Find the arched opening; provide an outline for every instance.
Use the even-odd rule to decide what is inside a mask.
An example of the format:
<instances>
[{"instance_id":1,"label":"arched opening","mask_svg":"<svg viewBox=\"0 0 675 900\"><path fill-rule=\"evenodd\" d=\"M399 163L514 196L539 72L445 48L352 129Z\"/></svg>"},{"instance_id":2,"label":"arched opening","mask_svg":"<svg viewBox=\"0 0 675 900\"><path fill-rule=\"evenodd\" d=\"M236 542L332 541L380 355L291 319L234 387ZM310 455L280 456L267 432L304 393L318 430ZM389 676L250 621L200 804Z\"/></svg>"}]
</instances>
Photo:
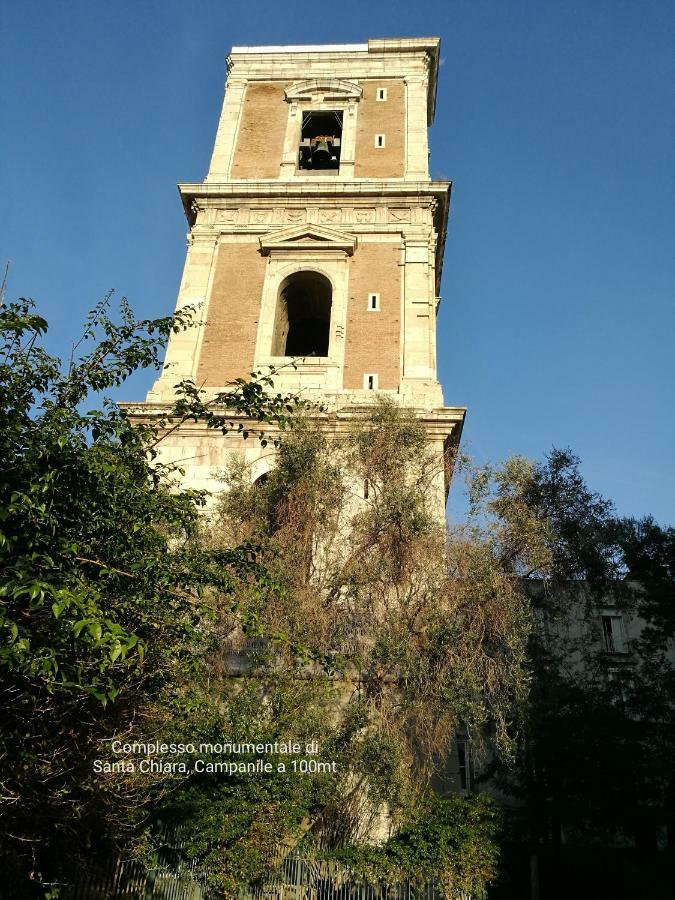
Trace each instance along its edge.
<instances>
[{"instance_id":1,"label":"arched opening","mask_svg":"<svg viewBox=\"0 0 675 900\"><path fill-rule=\"evenodd\" d=\"M315 271L301 271L288 276L281 284L277 302L272 350L272 355L288 357L309 356L328 357L332 300L332 288L329 279Z\"/></svg>"}]
</instances>

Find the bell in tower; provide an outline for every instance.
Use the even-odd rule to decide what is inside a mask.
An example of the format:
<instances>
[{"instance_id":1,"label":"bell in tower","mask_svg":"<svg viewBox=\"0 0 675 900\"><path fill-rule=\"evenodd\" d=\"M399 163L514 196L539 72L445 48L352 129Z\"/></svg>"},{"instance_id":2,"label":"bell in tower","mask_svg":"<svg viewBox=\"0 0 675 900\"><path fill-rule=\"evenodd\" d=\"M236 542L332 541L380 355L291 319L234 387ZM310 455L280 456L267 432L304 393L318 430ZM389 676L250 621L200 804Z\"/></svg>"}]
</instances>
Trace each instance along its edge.
<instances>
[{"instance_id":1,"label":"bell in tower","mask_svg":"<svg viewBox=\"0 0 675 900\"><path fill-rule=\"evenodd\" d=\"M309 111L303 117L299 155L299 167L304 170L327 169L339 170L340 156L340 141L342 130L342 113L337 111L326 113Z\"/></svg>"}]
</instances>

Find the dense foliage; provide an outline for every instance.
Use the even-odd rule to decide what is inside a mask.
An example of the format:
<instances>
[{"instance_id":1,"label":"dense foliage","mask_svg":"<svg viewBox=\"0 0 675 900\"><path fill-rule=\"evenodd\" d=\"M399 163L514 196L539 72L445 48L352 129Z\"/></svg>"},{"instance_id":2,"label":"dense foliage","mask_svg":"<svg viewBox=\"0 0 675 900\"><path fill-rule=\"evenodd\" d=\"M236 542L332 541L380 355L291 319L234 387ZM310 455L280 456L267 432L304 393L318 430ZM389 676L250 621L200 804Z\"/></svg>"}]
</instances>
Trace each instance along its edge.
<instances>
[{"instance_id":1,"label":"dense foliage","mask_svg":"<svg viewBox=\"0 0 675 900\"><path fill-rule=\"evenodd\" d=\"M513 837L547 847L632 847L644 851L675 847L675 779L672 767L675 756L675 657L673 650L675 615L675 529L659 527L652 519L617 519L611 503L588 488L580 472L579 460L568 451L555 450L533 470L534 479L526 497L533 510L544 510L550 522L555 579L530 585L537 626L531 633L528 653L532 675L532 687L520 738L516 771L504 772L503 783L524 801L522 820L514 826ZM622 616L627 639L609 653L600 621L603 613Z\"/></svg>"},{"instance_id":2,"label":"dense foliage","mask_svg":"<svg viewBox=\"0 0 675 900\"><path fill-rule=\"evenodd\" d=\"M447 897L483 897L487 885L495 876L499 856L496 838L498 831L497 811L484 795L465 797L455 795L444 799L430 797L413 825L404 828L382 846L350 846L334 854L355 877L372 883L383 879L391 883L408 879L421 885L430 880L438 880Z\"/></svg>"},{"instance_id":3,"label":"dense foliage","mask_svg":"<svg viewBox=\"0 0 675 900\"><path fill-rule=\"evenodd\" d=\"M524 543L506 552L507 532L491 525L457 536L450 551L430 501L439 477L417 420L384 403L349 434L333 440L321 415L297 420L264 484L251 487L243 470L230 472L230 489L216 517L201 515L205 496L177 488L155 454L163 436L190 418L227 433L233 411L258 422L283 430L302 402L270 393L271 377L256 374L210 401L189 381L178 385L174 409L150 426L133 426L124 412L101 396L139 368L156 366L169 333L191 325L191 310L175 318L137 322L124 302L119 323L110 318L110 297L94 310L67 366L42 346L47 324L26 300L1 308L0 435L3 450L0 609L2 856L8 892L40 896L121 849L142 855L152 850L152 826L161 818L186 827L187 851L210 880L227 892L263 874L284 848L301 845L311 852L357 849L378 828L397 837L383 852L378 877L391 878L393 853L399 874L415 877L420 841L426 841L424 872L466 886L472 870L476 889L493 873L492 814L479 805L433 805L430 786L460 723L480 734L497 722L501 737L521 687L527 612L505 560L528 555ZM217 741L227 735L244 740L316 739L332 771L274 774L259 780L233 775L93 772L94 759L110 759L111 741ZM368 482L370 501L355 502L354 489ZM441 828L442 841L423 838ZM448 560L461 578L448 578Z\"/></svg>"},{"instance_id":4,"label":"dense foliage","mask_svg":"<svg viewBox=\"0 0 675 900\"><path fill-rule=\"evenodd\" d=\"M166 468L153 461L154 449L163 432L191 416L225 432L230 426L219 411L223 406L284 426L296 400L268 395L269 377L257 375L209 403L191 383L180 384L171 417L149 428L134 428L122 410L103 398L94 410L87 406L139 368L157 365L169 333L190 326L192 311L156 321L136 321L123 300L119 323L109 317L110 297L93 311L68 365L48 354L42 343L48 325L26 300L0 308L0 497L0 785L0 852L7 885L23 897L42 890L41 884L70 878L82 863L94 859L97 843L116 840L133 821L130 808L150 802L149 785L96 778L91 767L115 735L147 737L162 729L174 686L187 683L198 662L213 598L230 594L233 579L265 582L250 548L202 550L194 541L203 496L167 489Z\"/></svg>"},{"instance_id":5,"label":"dense foliage","mask_svg":"<svg viewBox=\"0 0 675 900\"><path fill-rule=\"evenodd\" d=\"M539 842L622 833L652 844L660 823L673 821L673 669L667 653L673 634L674 535L651 521L616 520L610 504L587 488L572 453L556 450L541 465L516 457L496 468L464 466L469 484L468 520L448 531L441 517L444 461L434 456L418 418L384 399L344 424L294 398L273 394L272 373L237 382L210 401L190 381L177 385L174 408L150 425L138 426L103 396L139 368L157 365L170 331L191 326L194 312L138 323L124 302L114 322L108 298L94 310L66 366L42 346L47 324L26 300L0 309L0 491L0 859L16 897L41 896L119 850L150 859L160 820L180 829L196 870L227 895L262 876L289 850L338 860L355 877L384 882L438 879L449 898L480 891L497 874L497 817L485 797L453 798L447 761L458 732L470 738L476 762L517 761L500 780L524 800L525 838ZM181 772L93 772L94 759L109 759L115 738L128 742L317 741L319 767L294 770L306 753L266 755L273 769L263 776L192 770ZM163 437L189 419L221 431L251 431L277 447L268 472L254 484L246 464L232 462L218 503L205 515L205 495L179 489L157 454ZM599 649L598 610L611 594L612 603L644 622L621 671ZM582 632L565 631L572 615Z\"/></svg>"},{"instance_id":6,"label":"dense foliage","mask_svg":"<svg viewBox=\"0 0 675 900\"><path fill-rule=\"evenodd\" d=\"M375 880L439 878L451 895L479 890L496 872L495 817L486 801L434 800L434 790L452 790L445 766L458 730L469 732L477 748L495 745L510 749L509 723L525 690L524 649L529 626L527 602L516 573L524 567L543 569L550 560L547 523L526 509L522 497L531 467L525 460L514 460L494 472L474 472L470 523L448 535L439 512L443 461L431 454L424 429L414 415L383 399L345 430L335 429L327 416L299 416L280 446L270 470L254 485L247 465L233 462L216 516L203 531L202 542L225 547L254 542L276 589L263 597L245 581L235 589L237 616L225 610L214 625L211 690L230 711L246 696L248 730L270 739L288 730L318 737L321 759L336 762L336 771L305 780L271 775L254 788L213 776L189 780L173 795L163 814L199 825L191 849L224 887L261 873L279 839L306 852L333 855ZM260 639L260 650L250 653L252 622ZM272 640L283 632L285 644Z\"/></svg>"}]
</instances>

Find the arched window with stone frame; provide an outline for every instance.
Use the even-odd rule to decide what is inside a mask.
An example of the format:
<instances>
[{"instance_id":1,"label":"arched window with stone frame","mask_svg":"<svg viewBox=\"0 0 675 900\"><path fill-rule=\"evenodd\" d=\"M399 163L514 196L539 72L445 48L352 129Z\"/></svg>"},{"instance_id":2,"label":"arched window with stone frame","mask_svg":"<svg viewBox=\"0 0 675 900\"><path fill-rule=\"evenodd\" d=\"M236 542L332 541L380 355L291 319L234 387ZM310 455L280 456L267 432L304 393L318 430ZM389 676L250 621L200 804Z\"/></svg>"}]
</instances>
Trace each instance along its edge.
<instances>
[{"instance_id":1,"label":"arched window with stone frame","mask_svg":"<svg viewBox=\"0 0 675 900\"><path fill-rule=\"evenodd\" d=\"M272 357L329 357L332 304L332 285L328 278L317 271L302 270L286 277L280 285L277 298L271 353Z\"/></svg>"}]
</instances>

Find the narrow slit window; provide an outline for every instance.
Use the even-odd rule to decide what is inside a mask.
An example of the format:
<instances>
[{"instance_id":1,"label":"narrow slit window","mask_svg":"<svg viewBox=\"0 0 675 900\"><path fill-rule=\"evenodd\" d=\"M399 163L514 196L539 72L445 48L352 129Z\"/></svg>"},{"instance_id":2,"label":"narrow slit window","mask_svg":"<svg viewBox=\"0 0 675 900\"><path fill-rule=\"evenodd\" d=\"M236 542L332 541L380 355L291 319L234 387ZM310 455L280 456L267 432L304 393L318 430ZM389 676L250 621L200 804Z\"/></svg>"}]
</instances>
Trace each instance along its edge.
<instances>
[{"instance_id":1,"label":"narrow slit window","mask_svg":"<svg viewBox=\"0 0 675 900\"><path fill-rule=\"evenodd\" d=\"M385 147L385 134L376 134L374 143L376 148L380 149Z\"/></svg>"},{"instance_id":2,"label":"narrow slit window","mask_svg":"<svg viewBox=\"0 0 675 900\"><path fill-rule=\"evenodd\" d=\"M606 652L611 653L621 653L625 652L625 643L624 638L622 616L618 615L602 615L601 620L604 644Z\"/></svg>"},{"instance_id":3,"label":"narrow slit window","mask_svg":"<svg viewBox=\"0 0 675 900\"><path fill-rule=\"evenodd\" d=\"M377 100L380 101L386 101L387 99L387 89L385 88L378 88L377 91Z\"/></svg>"},{"instance_id":4,"label":"narrow slit window","mask_svg":"<svg viewBox=\"0 0 675 900\"><path fill-rule=\"evenodd\" d=\"M461 791L469 791L471 787L470 754L469 745L467 740L461 740L457 742L458 770Z\"/></svg>"},{"instance_id":5,"label":"narrow slit window","mask_svg":"<svg viewBox=\"0 0 675 900\"><path fill-rule=\"evenodd\" d=\"M378 311L380 308L380 295L377 293L370 293L368 296L368 307L367 307L369 311Z\"/></svg>"},{"instance_id":6,"label":"narrow slit window","mask_svg":"<svg viewBox=\"0 0 675 900\"><path fill-rule=\"evenodd\" d=\"M365 373L364 376L364 389L369 390L377 390L378 386L378 375L374 373Z\"/></svg>"}]
</instances>

